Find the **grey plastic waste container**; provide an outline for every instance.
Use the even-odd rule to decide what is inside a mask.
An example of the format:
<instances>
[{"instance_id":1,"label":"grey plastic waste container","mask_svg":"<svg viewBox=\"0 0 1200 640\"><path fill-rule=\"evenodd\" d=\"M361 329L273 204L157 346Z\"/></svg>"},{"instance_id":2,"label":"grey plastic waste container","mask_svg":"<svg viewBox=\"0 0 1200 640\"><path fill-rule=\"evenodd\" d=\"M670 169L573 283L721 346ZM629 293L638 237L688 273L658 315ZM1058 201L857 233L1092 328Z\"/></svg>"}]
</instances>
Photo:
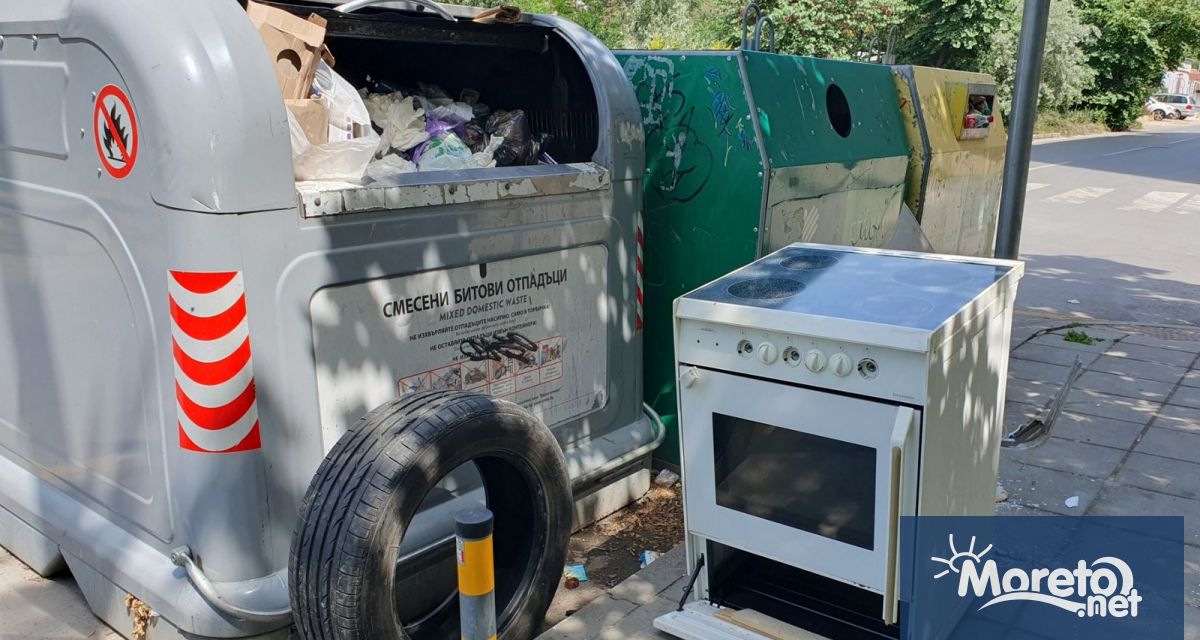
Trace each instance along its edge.
<instances>
[{"instance_id":1,"label":"grey plastic waste container","mask_svg":"<svg viewBox=\"0 0 1200 640\"><path fill-rule=\"evenodd\" d=\"M185 546L224 604L260 611L286 609L288 551L299 503L323 457L347 427L369 410L408 391L458 387L515 400L550 427L565 452L575 491L577 525L620 506L645 490L655 428L642 409L635 252L644 167L639 107L613 55L581 27L559 18L528 15L517 25L473 24L473 9L451 8L460 20L389 8L339 16L326 5L282 5L302 14L316 10L329 21L327 41L348 81L389 74L479 90L500 106L520 107L560 141L548 151L562 164L408 174L389 187L294 183L284 104L262 42L235 1L8 0L0 18L0 543L40 573L52 572L65 559L94 612L124 634L132 627L122 600L128 592L160 614L150 636L241 637L286 630L277 616L254 621L224 614L168 556ZM504 341L526 351L526 360L505 356Z\"/></svg>"}]
</instances>

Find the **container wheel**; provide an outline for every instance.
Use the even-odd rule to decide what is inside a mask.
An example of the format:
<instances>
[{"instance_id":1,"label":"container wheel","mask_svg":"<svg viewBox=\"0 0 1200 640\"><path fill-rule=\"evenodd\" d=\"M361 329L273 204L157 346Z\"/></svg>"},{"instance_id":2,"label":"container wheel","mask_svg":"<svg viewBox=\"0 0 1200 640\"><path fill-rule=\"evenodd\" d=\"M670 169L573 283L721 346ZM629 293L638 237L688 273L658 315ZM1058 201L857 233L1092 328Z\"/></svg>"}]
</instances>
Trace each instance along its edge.
<instances>
[{"instance_id":1,"label":"container wheel","mask_svg":"<svg viewBox=\"0 0 1200 640\"><path fill-rule=\"evenodd\" d=\"M292 541L289 568L290 594L296 631L305 640L349 640L386 639L441 640L459 637L457 599L448 596L438 610L418 621L400 619L406 607L397 605L397 552L407 528L433 487L453 470L473 463L482 481L487 505L494 513L495 594L498 635L502 640L529 639L541 624L563 571L572 522L570 483L562 451L547 427L516 404L482 395L455 391L439 391L406 396L389 402L368 413L343 435L323 460L304 497Z\"/></svg>"}]
</instances>

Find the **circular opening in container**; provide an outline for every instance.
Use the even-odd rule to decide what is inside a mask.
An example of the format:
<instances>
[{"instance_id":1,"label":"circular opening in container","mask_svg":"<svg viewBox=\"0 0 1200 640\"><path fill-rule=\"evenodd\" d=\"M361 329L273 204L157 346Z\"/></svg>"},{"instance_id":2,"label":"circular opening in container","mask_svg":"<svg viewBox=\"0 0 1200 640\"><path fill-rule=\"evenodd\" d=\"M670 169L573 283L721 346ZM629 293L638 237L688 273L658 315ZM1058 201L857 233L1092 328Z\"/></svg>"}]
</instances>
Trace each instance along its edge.
<instances>
[{"instance_id":1,"label":"circular opening in container","mask_svg":"<svg viewBox=\"0 0 1200 640\"><path fill-rule=\"evenodd\" d=\"M852 121L850 109L846 96L840 87L836 84L830 84L827 89L826 98L827 113L833 130L844 138L849 136L852 126Z\"/></svg>"}]
</instances>

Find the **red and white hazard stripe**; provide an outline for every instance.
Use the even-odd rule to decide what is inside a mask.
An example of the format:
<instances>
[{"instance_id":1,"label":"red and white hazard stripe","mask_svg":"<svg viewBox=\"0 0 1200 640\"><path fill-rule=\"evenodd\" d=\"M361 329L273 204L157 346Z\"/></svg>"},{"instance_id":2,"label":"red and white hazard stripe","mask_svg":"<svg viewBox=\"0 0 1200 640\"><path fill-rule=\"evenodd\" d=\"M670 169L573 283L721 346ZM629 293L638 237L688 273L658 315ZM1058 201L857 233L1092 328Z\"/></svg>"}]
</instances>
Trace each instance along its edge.
<instances>
[{"instance_id":1,"label":"red and white hazard stripe","mask_svg":"<svg viewBox=\"0 0 1200 640\"><path fill-rule=\"evenodd\" d=\"M198 272L170 271L168 281L180 447L186 450L209 453L239 452L260 449L261 443L242 272Z\"/></svg>"},{"instance_id":2,"label":"red and white hazard stripe","mask_svg":"<svg viewBox=\"0 0 1200 640\"><path fill-rule=\"evenodd\" d=\"M644 245L643 222L642 212L639 210L636 216L636 298L637 302L636 315L636 330L641 331L643 327L643 310L644 306L643 287L644 268L643 261L643 249Z\"/></svg>"}]
</instances>

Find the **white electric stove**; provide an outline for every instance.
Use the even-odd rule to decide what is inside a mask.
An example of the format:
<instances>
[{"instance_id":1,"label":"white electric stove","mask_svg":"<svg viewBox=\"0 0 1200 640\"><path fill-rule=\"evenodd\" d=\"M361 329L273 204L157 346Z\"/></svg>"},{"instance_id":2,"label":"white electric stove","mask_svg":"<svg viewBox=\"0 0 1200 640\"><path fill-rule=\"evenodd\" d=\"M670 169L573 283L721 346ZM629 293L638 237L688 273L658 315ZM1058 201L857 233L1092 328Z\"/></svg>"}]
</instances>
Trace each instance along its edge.
<instances>
[{"instance_id":1,"label":"white electric stove","mask_svg":"<svg viewBox=\"0 0 1200 640\"><path fill-rule=\"evenodd\" d=\"M688 566L700 566L689 609L659 618L657 627L684 638L721 638L730 626L714 614L748 608L827 637L897 638L899 567L897 544L899 518L905 515L985 515L993 512L1012 307L1023 266L1018 262L795 243L678 299L674 305ZM709 635L695 633L706 618L712 620Z\"/></svg>"}]
</instances>

